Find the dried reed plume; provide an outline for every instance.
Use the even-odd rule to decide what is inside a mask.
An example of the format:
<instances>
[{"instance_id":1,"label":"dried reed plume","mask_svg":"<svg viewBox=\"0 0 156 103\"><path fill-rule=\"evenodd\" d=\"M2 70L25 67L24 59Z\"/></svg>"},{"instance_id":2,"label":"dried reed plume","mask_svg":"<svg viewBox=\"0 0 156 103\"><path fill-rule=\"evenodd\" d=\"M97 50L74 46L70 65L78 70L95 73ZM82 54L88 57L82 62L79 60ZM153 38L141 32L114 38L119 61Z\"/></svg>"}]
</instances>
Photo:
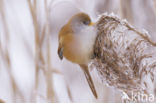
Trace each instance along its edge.
<instances>
[{"instance_id":1,"label":"dried reed plume","mask_svg":"<svg viewBox=\"0 0 156 103\"><path fill-rule=\"evenodd\" d=\"M154 43L150 40L149 35L146 31L142 31L135 28L129 25L127 22L120 19L112 14L111 15L103 14L97 24L98 30L98 35L95 43L94 50L94 58L91 64L91 68L96 68L100 76L101 80L110 86L113 87L117 88L123 92L127 93L130 99L131 97L131 93L132 91L137 93L138 92L146 94L152 94L156 96L156 90L155 85L156 85L155 81L156 77L156 43ZM128 101L132 102L134 101L128 100L129 101L125 100L129 103ZM133 102L136 103L136 101Z\"/></svg>"}]
</instances>

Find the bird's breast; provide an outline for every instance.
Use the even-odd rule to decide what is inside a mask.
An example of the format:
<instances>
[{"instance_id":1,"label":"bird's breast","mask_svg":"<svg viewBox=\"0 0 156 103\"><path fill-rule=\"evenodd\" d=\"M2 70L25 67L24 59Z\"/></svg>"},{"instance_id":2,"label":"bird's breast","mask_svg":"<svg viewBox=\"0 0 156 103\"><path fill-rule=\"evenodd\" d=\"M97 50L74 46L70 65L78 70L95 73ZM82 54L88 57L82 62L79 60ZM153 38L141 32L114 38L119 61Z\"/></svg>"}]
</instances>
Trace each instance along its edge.
<instances>
[{"instance_id":1,"label":"bird's breast","mask_svg":"<svg viewBox=\"0 0 156 103\"><path fill-rule=\"evenodd\" d=\"M73 34L75 35L71 34L69 35L68 40L66 39L68 43L64 43L66 44L64 48L64 56L69 60L75 63L80 64L88 64L88 63L90 60L90 56L92 55L93 47L96 37L96 32L94 28L87 28L86 30L82 30L84 31L77 33L79 34Z\"/></svg>"},{"instance_id":2,"label":"bird's breast","mask_svg":"<svg viewBox=\"0 0 156 103\"><path fill-rule=\"evenodd\" d=\"M68 41L70 42L68 43L64 46L64 54L65 58L75 63L80 64L85 64L88 62L88 58L89 59L87 55L89 55L85 52L84 52L81 46L82 46L81 43L75 40L75 42L73 39L72 41Z\"/></svg>"}]
</instances>

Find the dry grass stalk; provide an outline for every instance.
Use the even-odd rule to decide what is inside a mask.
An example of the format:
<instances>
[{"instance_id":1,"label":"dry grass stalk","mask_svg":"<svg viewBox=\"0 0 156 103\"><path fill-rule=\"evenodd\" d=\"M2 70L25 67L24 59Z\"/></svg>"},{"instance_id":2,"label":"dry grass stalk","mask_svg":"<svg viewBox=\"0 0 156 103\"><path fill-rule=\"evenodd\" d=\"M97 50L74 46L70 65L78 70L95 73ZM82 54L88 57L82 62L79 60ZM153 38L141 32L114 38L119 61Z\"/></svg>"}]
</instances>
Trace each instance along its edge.
<instances>
[{"instance_id":1,"label":"dry grass stalk","mask_svg":"<svg viewBox=\"0 0 156 103\"><path fill-rule=\"evenodd\" d=\"M5 102L0 99L0 103L5 103Z\"/></svg>"},{"instance_id":2,"label":"dry grass stalk","mask_svg":"<svg viewBox=\"0 0 156 103\"><path fill-rule=\"evenodd\" d=\"M46 19L47 30L46 35L47 33L47 44L46 42L47 46L47 64L48 62L47 66L48 65L46 74L45 77L46 75L46 80L48 84L47 85L47 94L48 100L49 100L53 103L55 103L55 98L53 84L53 73L49 72L52 70L51 59L51 51L50 44L51 42L50 41L51 39L49 38L51 38L49 30L49 22L48 24L49 20L49 11L47 5L47 0L45 0L44 4L45 4Z\"/></svg>"},{"instance_id":3,"label":"dry grass stalk","mask_svg":"<svg viewBox=\"0 0 156 103\"><path fill-rule=\"evenodd\" d=\"M50 10L48 6L47 5L47 0L44 0L45 12L46 15L45 16L46 21L43 27L42 31L39 31L39 26L38 26L39 24L37 20L37 10L36 5L37 7L37 2L38 1L34 0L34 4L33 6L30 0L28 0L28 2L30 10L31 13L35 31L35 52L36 50L35 54L36 60L35 58L36 66L36 79L35 88L37 91L38 85L37 87L38 83L38 80L39 70L42 70L44 74L46 80L47 90L46 97L47 95L47 100L51 102L52 103L56 103L54 102L58 99L57 98L54 91L53 84L53 73L58 73L60 72L54 69L52 69L51 60L51 50L50 45L51 41L50 37L51 38L49 30L49 10ZM43 48L44 45L46 49L46 52L43 52L42 48ZM31 102L35 103L36 101L34 100ZM35 98L35 97L36 96L32 97Z\"/></svg>"},{"instance_id":4,"label":"dry grass stalk","mask_svg":"<svg viewBox=\"0 0 156 103\"><path fill-rule=\"evenodd\" d=\"M46 35L46 30L47 28L45 23L45 25L42 32L41 37L41 39L39 35L40 35L39 26L38 26L39 24L37 20L37 7L36 9L37 2L38 1L34 0L34 5L32 4L30 0L28 0L28 2L31 13L34 26L35 36L35 59L36 57L35 61L36 67L35 65L36 69L35 68L36 72L36 78L35 76L36 80L35 85L35 90L37 90L38 86L39 74L39 70L42 70L45 76L51 77L50 76L48 76L52 74L47 74L50 72L47 72L46 67L47 67L45 62L46 62L43 56L42 47L44 42L44 38L46 37L45 33ZM49 85L51 86L49 83L51 80L48 80L51 78L46 78L47 81L50 81L48 82L47 83L48 87ZM31 102L35 103L36 101L36 96L33 97L34 100ZM50 88L49 86L48 88Z\"/></svg>"},{"instance_id":5,"label":"dry grass stalk","mask_svg":"<svg viewBox=\"0 0 156 103\"><path fill-rule=\"evenodd\" d=\"M153 0L154 6L154 10L156 16L156 0Z\"/></svg>"},{"instance_id":6,"label":"dry grass stalk","mask_svg":"<svg viewBox=\"0 0 156 103\"><path fill-rule=\"evenodd\" d=\"M3 60L4 60L8 74L12 85L13 99L13 103L16 103L16 97L19 96L23 102L24 100L24 98L22 93L19 89L17 85L13 76L11 68L11 64L9 50L9 42L10 44L9 40L10 34L9 35L9 30L7 26L7 21L5 15L4 7L4 3L3 0L0 0L0 12L2 19L2 23L4 28L5 36L5 41L4 45L5 44L3 47L5 48L2 48L2 45L0 49L1 51L1 55Z\"/></svg>"},{"instance_id":7,"label":"dry grass stalk","mask_svg":"<svg viewBox=\"0 0 156 103\"><path fill-rule=\"evenodd\" d=\"M133 16L132 5L132 1L130 0L120 0L120 10L121 16L122 18L126 18L131 24L134 24Z\"/></svg>"},{"instance_id":8,"label":"dry grass stalk","mask_svg":"<svg viewBox=\"0 0 156 103\"><path fill-rule=\"evenodd\" d=\"M70 99L71 103L73 103L73 98L70 90L69 85L66 84L67 91L69 99Z\"/></svg>"},{"instance_id":9,"label":"dry grass stalk","mask_svg":"<svg viewBox=\"0 0 156 103\"><path fill-rule=\"evenodd\" d=\"M37 91L38 86L38 82L39 68L39 63L38 65L39 61L39 30L37 20L37 16L36 12L37 14L36 9L36 3L34 0L34 6L30 0L26 0L28 1L28 4L32 18L33 26L34 26L34 30L35 34L34 33L35 39L35 76L36 74L35 79L36 79L35 82L35 91ZM36 94L34 94L32 98L32 102L35 103L36 103Z\"/></svg>"}]
</instances>

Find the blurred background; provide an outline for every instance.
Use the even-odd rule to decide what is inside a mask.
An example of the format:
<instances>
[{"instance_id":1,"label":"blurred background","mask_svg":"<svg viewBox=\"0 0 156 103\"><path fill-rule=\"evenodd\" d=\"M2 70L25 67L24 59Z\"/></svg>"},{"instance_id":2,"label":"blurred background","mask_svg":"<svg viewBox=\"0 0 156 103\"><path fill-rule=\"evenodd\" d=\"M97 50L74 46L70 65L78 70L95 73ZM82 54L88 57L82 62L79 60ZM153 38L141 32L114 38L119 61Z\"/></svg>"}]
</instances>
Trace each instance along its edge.
<instances>
[{"instance_id":1,"label":"blurred background","mask_svg":"<svg viewBox=\"0 0 156 103\"><path fill-rule=\"evenodd\" d=\"M111 87L107 86L101 82L97 74L96 70L91 70L91 74L98 93L98 99L95 99L88 85L83 73L78 65L71 63L64 59L65 60L60 61L57 54L58 40L58 33L60 29L69 19L73 15L79 12L83 12L88 13L91 17L93 21L96 21L99 15L106 12L117 14L120 18L127 19L128 22L138 28L146 29L151 36L152 40L156 42L156 0L0 0L0 103L66 103L121 103L122 99L121 92Z\"/></svg>"}]
</instances>

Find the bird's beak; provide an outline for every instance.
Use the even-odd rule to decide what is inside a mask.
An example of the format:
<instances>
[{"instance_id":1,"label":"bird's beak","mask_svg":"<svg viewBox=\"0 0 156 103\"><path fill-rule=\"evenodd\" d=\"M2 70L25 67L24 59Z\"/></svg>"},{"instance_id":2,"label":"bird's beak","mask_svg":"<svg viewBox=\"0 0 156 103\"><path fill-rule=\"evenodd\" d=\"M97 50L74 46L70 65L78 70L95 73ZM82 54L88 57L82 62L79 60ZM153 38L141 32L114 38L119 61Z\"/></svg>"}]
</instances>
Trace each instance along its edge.
<instances>
[{"instance_id":1,"label":"bird's beak","mask_svg":"<svg viewBox=\"0 0 156 103\"><path fill-rule=\"evenodd\" d=\"M96 23L91 22L89 25L90 26L92 26Z\"/></svg>"},{"instance_id":2,"label":"bird's beak","mask_svg":"<svg viewBox=\"0 0 156 103\"><path fill-rule=\"evenodd\" d=\"M90 88L92 92L96 99L97 98L98 98L95 88L93 81L88 70L88 66L84 65L80 65L80 66L84 72L86 78Z\"/></svg>"},{"instance_id":3,"label":"bird's beak","mask_svg":"<svg viewBox=\"0 0 156 103\"><path fill-rule=\"evenodd\" d=\"M59 45L58 50L58 55L61 60L63 59L63 47L60 47Z\"/></svg>"}]
</instances>

